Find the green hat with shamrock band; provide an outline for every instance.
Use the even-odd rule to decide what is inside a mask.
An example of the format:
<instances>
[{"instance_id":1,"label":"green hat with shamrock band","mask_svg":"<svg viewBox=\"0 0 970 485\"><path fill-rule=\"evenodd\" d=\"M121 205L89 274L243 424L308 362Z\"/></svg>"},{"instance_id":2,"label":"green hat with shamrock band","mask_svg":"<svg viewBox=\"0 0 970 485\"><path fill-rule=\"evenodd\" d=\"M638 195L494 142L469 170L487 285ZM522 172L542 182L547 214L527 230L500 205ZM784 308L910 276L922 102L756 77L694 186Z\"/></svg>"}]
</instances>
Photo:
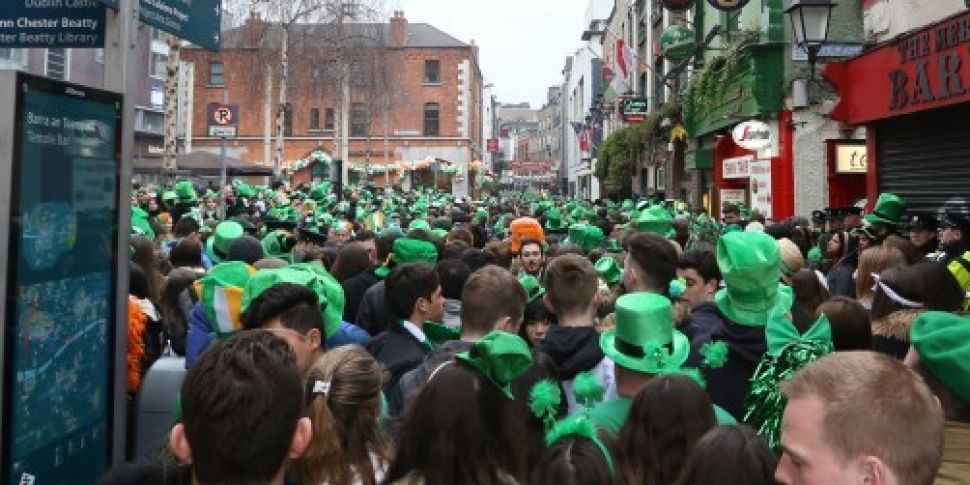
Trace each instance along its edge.
<instances>
[{"instance_id":1,"label":"green hat with shamrock band","mask_svg":"<svg viewBox=\"0 0 970 485\"><path fill-rule=\"evenodd\" d=\"M663 237L671 237L673 220L669 212L660 205L653 205L640 213L634 224L637 231L654 233Z\"/></svg>"},{"instance_id":2,"label":"green hat with shamrock band","mask_svg":"<svg viewBox=\"0 0 970 485\"><path fill-rule=\"evenodd\" d=\"M331 304L342 307L335 311L330 312L342 314L343 291L339 284L326 281L316 272L306 267L289 266L282 268L261 270L252 275L243 293L242 308L244 313L254 301L267 290L279 284L288 283L308 287L317 294L319 305L324 317L324 337L332 336L339 328L340 324L339 316L336 320L326 314ZM320 269L324 271L321 265Z\"/></svg>"},{"instance_id":3,"label":"green hat with shamrock band","mask_svg":"<svg viewBox=\"0 0 970 485\"><path fill-rule=\"evenodd\" d=\"M690 344L686 336L674 328L672 303L666 297L650 292L639 292L621 296L616 302L616 327L601 334L600 346L604 353L618 365L629 370L646 374L659 374L678 371L688 358L690 351Z\"/></svg>"},{"instance_id":4,"label":"green hat with shamrock band","mask_svg":"<svg viewBox=\"0 0 970 485\"><path fill-rule=\"evenodd\" d=\"M884 193L879 195L875 206L873 212L865 216L865 220L872 224L881 224L885 225L896 226L901 222L902 218L906 211L906 204L901 198L894 194L888 193Z\"/></svg>"},{"instance_id":5,"label":"green hat with shamrock band","mask_svg":"<svg viewBox=\"0 0 970 485\"><path fill-rule=\"evenodd\" d=\"M519 282L525 291L527 296L527 302L529 305L545 294L545 289L534 275L524 275L519 278Z\"/></svg>"},{"instance_id":6,"label":"green hat with shamrock band","mask_svg":"<svg viewBox=\"0 0 970 485\"><path fill-rule=\"evenodd\" d=\"M187 181L180 181L175 184L174 190L180 203L196 203L198 200L195 188L191 182Z\"/></svg>"},{"instance_id":7,"label":"green hat with shamrock band","mask_svg":"<svg viewBox=\"0 0 970 485\"><path fill-rule=\"evenodd\" d=\"M558 208L554 207L545 212L545 228L547 231L556 232L564 230L566 225L561 212Z\"/></svg>"},{"instance_id":8,"label":"green hat with shamrock band","mask_svg":"<svg viewBox=\"0 0 970 485\"><path fill-rule=\"evenodd\" d=\"M729 319L736 324L750 326L765 326L770 318L784 317L789 310L793 297L791 289L779 282L782 263L777 243L772 237L762 232L739 232L727 233L718 240L717 251L717 261L726 287L716 293L715 298L716 307Z\"/></svg>"},{"instance_id":9,"label":"green hat with shamrock band","mask_svg":"<svg viewBox=\"0 0 970 485\"><path fill-rule=\"evenodd\" d=\"M604 256L599 259L595 265L595 268L599 276L610 286L618 284L622 277L622 270L614 257Z\"/></svg>"},{"instance_id":10,"label":"green hat with shamrock band","mask_svg":"<svg viewBox=\"0 0 970 485\"><path fill-rule=\"evenodd\" d=\"M229 250L233 242L244 235L244 227L237 222L227 221L217 225L214 234L208 238L206 245L206 250L208 255L212 262L217 264L225 261L228 255Z\"/></svg>"},{"instance_id":11,"label":"green hat with shamrock band","mask_svg":"<svg viewBox=\"0 0 970 485\"><path fill-rule=\"evenodd\" d=\"M395 265L419 262L426 262L432 264L436 264L438 256L437 251L433 243L426 241L406 237L402 237L395 240L393 246L393 250L389 258ZM381 278L386 278L390 271L390 266L385 264L375 270L375 274Z\"/></svg>"},{"instance_id":12,"label":"green hat with shamrock band","mask_svg":"<svg viewBox=\"0 0 970 485\"><path fill-rule=\"evenodd\" d=\"M503 393L508 399L513 399L511 383L529 369L532 364L532 352L524 340L519 336L499 331L493 331L474 344L469 351L460 353L455 356L456 361L479 371Z\"/></svg>"},{"instance_id":13,"label":"green hat with shamrock band","mask_svg":"<svg viewBox=\"0 0 970 485\"><path fill-rule=\"evenodd\" d=\"M910 341L918 354L922 365L937 379L966 403L970 404L970 318L958 316L948 312L931 311L922 313L913 323L910 332Z\"/></svg>"}]
</instances>

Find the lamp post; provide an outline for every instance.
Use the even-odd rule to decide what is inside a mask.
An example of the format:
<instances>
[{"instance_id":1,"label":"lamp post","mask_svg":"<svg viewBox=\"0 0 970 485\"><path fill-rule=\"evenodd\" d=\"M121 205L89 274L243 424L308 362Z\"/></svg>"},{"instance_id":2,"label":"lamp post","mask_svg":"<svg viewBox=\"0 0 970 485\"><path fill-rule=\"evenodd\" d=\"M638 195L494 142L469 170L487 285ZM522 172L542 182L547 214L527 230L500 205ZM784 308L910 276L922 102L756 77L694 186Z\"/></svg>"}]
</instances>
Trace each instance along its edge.
<instances>
[{"instance_id":1,"label":"lamp post","mask_svg":"<svg viewBox=\"0 0 970 485\"><path fill-rule=\"evenodd\" d=\"M785 12L789 17L795 38L795 44L804 50L807 54L812 76L814 79L815 67L818 55L822 47L827 41L831 11L837 4L830 0L792 0Z\"/></svg>"}]
</instances>

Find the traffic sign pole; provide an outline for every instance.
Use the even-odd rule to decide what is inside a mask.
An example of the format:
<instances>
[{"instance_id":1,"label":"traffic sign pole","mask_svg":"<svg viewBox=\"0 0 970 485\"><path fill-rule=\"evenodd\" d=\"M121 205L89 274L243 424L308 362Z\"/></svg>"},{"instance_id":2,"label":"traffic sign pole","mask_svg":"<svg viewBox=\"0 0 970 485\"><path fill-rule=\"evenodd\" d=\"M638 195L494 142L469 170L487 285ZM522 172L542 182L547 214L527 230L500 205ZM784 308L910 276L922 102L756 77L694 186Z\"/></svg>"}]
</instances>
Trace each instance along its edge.
<instances>
[{"instance_id":1,"label":"traffic sign pole","mask_svg":"<svg viewBox=\"0 0 970 485\"><path fill-rule=\"evenodd\" d=\"M223 221L227 218L227 211L226 202L224 194L227 183L227 167L226 163L227 153L227 141L226 134L223 132L220 136L220 156L221 168L220 172L221 178L221 182L219 191L220 203L220 215ZM228 105L229 99L228 91L224 86L222 93L222 101L224 105Z\"/></svg>"}]
</instances>

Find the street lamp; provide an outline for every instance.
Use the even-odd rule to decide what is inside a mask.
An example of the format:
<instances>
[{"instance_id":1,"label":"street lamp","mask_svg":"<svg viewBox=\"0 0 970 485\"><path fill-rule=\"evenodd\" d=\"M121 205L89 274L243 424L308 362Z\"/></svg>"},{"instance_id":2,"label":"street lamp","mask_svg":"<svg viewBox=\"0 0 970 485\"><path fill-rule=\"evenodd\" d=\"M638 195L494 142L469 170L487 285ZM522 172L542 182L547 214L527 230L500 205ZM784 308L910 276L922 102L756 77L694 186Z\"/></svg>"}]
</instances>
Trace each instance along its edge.
<instances>
[{"instance_id":1,"label":"street lamp","mask_svg":"<svg viewBox=\"0 0 970 485\"><path fill-rule=\"evenodd\" d=\"M796 44L807 53L813 79L815 66L819 52L827 40L831 10L837 4L829 0L792 0L791 4L785 11L791 22Z\"/></svg>"}]
</instances>

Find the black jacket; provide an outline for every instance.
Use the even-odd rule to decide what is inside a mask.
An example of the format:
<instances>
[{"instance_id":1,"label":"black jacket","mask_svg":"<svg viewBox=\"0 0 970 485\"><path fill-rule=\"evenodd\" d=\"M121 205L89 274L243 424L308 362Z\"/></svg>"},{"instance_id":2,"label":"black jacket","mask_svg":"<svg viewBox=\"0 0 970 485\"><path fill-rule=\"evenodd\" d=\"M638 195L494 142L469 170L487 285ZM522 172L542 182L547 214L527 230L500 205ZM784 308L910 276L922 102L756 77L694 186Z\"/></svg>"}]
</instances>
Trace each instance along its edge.
<instances>
[{"instance_id":1,"label":"black jacket","mask_svg":"<svg viewBox=\"0 0 970 485\"><path fill-rule=\"evenodd\" d=\"M718 311L721 321L709 334L696 337L691 342L691 351L687 363L687 367L699 367L707 383L706 389L713 403L721 407L740 421L744 414L744 400L750 388L750 380L759 362L767 351L765 327L746 326L733 323ZM729 348L727 364L714 370L699 365L704 361L699 351L705 343L723 341Z\"/></svg>"},{"instance_id":2,"label":"black jacket","mask_svg":"<svg viewBox=\"0 0 970 485\"><path fill-rule=\"evenodd\" d=\"M355 321L358 326L374 336L375 336L394 325L396 319L391 314L386 298L385 282L381 281L372 286L365 292L360 304Z\"/></svg>"},{"instance_id":3,"label":"black jacket","mask_svg":"<svg viewBox=\"0 0 970 485\"><path fill-rule=\"evenodd\" d=\"M393 389L403 374L419 366L429 352L412 334L399 323L395 323L386 330L378 335L366 346L366 350L377 360L378 360L391 375L390 379L385 385L385 390Z\"/></svg>"},{"instance_id":4,"label":"black jacket","mask_svg":"<svg viewBox=\"0 0 970 485\"><path fill-rule=\"evenodd\" d=\"M691 340L711 333L717 327L721 324L721 318L714 302L705 302L696 308L691 312L687 323L683 329L683 333Z\"/></svg>"},{"instance_id":5,"label":"black jacket","mask_svg":"<svg viewBox=\"0 0 970 485\"><path fill-rule=\"evenodd\" d=\"M347 279L341 285L344 291L345 301L343 320L348 322L355 323L361 302L367 289L380 282L381 280L374 272L378 266L373 266L357 275Z\"/></svg>"},{"instance_id":6,"label":"black jacket","mask_svg":"<svg viewBox=\"0 0 970 485\"><path fill-rule=\"evenodd\" d=\"M550 357L555 364L556 370L560 380L571 380L580 372L588 371L596 367L605 356L600 347L599 343L600 335L593 327L567 327L556 325L550 327L543 341L537 346L537 350Z\"/></svg>"},{"instance_id":7,"label":"black jacket","mask_svg":"<svg viewBox=\"0 0 970 485\"><path fill-rule=\"evenodd\" d=\"M391 416L403 415L419 392L429 380L432 373L442 364L451 360L457 354L471 349L474 343L459 340L443 343L426 356L418 366L402 375L395 386L386 394L391 410Z\"/></svg>"},{"instance_id":8,"label":"black jacket","mask_svg":"<svg viewBox=\"0 0 970 485\"><path fill-rule=\"evenodd\" d=\"M826 278L829 288L829 292L832 297L841 296L852 298L856 298L856 289L854 279L852 275L855 269L851 265L843 264L830 271Z\"/></svg>"}]
</instances>

